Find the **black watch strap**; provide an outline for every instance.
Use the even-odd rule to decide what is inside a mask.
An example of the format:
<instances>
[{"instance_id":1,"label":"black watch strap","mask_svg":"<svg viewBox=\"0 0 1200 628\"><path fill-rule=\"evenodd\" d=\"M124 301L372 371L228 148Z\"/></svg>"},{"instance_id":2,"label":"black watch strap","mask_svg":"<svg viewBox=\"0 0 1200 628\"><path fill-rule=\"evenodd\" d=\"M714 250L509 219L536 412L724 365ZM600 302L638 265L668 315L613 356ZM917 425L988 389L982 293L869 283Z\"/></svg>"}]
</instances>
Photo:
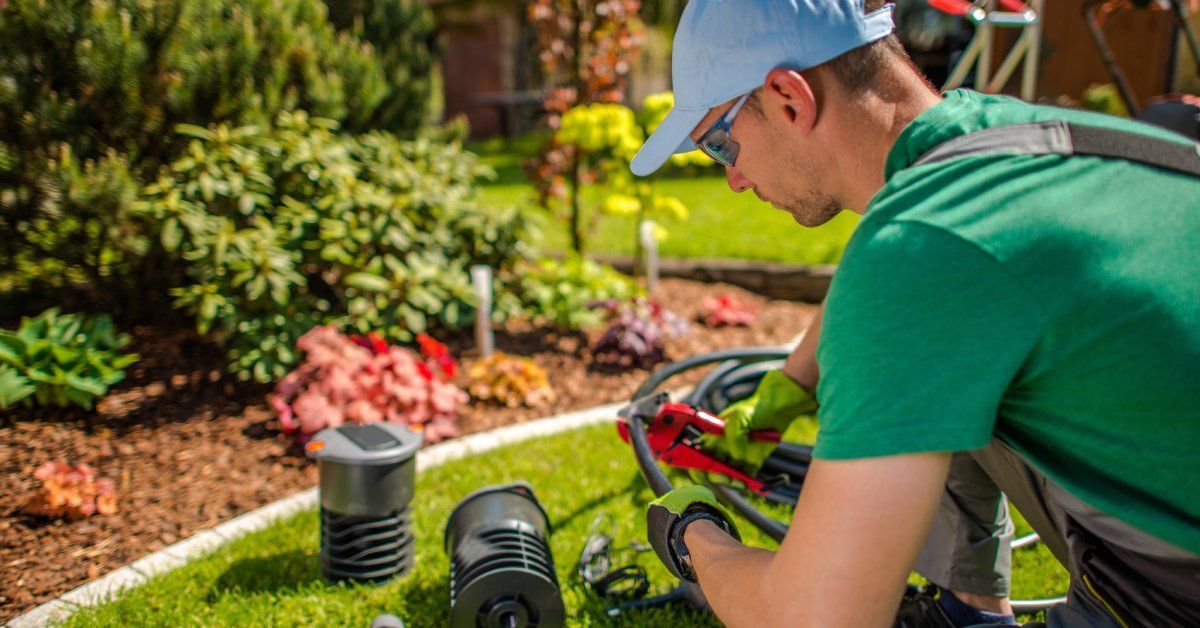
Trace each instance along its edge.
<instances>
[{"instance_id":1,"label":"black watch strap","mask_svg":"<svg viewBox=\"0 0 1200 628\"><path fill-rule=\"evenodd\" d=\"M731 527L725 518L705 508L695 508L684 513L672 528L670 535L670 544L672 556L677 570L684 580L695 583L697 579L690 554L684 542L684 534L688 525L696 521L705 520L712 522L731 536L740 540L735 529Z\"/></svg>"}]
</instances>

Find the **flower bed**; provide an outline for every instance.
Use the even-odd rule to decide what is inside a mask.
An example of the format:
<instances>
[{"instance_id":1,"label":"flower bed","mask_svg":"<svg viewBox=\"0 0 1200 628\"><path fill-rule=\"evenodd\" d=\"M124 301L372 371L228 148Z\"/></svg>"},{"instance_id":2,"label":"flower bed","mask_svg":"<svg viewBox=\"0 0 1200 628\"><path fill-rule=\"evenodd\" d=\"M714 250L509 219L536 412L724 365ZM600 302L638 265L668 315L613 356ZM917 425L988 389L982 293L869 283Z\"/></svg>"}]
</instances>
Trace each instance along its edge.
<instances>
[{"instance_id":1,"label":"flower bed","mask_svg":"<svg viewBox=\"0 0 1200 628\"><path fill-rule=\"evenodd\" d=\"M100 575L233 516L315 484L315 468L302 458L291 437L284 436L266 401L270 388L236 381L224 372L221 350L189 331L148 327L134 330L130 349L143 358L92 414L77 410L9 412L0 419L0 494L12 497L0 503L0 620L4 620ZM464 434L627 398L649 371L594 363L587 348L593 338L581 333L558 333L514 320L496 334L497 350L529 357L549 373L555 402L535 410L474 402L464 407L459 427ZM730 293L759 308L755 326L710 329L697 324L690 335L667 339L667 358L676 359L719 348L784 343L806 326L812 305L764 299L740 289L681 280L663 280L659 300L681 316L695 320L704 297ZM41 463L57 458L86 463L115 482L119 513L71 522L47 522L19 512L24 498L37 484L34 472ZM462 361L461 376L477 361L469 334L444 340Z\"/></svg>"}]
</instances>

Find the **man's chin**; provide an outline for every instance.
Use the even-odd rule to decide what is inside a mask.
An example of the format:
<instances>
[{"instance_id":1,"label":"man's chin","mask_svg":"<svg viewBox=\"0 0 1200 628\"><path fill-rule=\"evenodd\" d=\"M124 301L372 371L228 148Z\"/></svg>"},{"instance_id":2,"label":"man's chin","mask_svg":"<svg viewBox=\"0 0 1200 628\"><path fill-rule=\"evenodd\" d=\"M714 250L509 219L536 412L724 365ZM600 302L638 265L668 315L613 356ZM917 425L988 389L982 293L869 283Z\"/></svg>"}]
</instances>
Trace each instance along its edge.
<instances>
[{"instance_id":1,"label":"man's chin","mask_svg":"<svg viewBox=\"0 0 1200 628\"><path fill-rule=\"evenodd\" d=\"M772 206L791 215L794 221L800 226L812 228L818 227L830 221L837 213L820 212L801 209L795 209L779 205L773 202Z\"/></svg>"},{"instance_id":2,"label":"man's chin","mask_svg":"<svg viewBox=\"0 0 1200 628\"><path fill-rule=\"evenodd\" d=\"M790 212L795 222L799 225L804 227L813 228L818 227L828 222L833 217L829 216L816 216L809 214L803 214L795 212Z\"/></svg>"},{"instance_id":3,"label":"man's chin","mask_svg":"<svg viewBox=\"0 0 1200 628\"><path fill-rule=\"evenodd\" d=\"M840 205L830 199L826 199L823 206L816 199L820 197L814 197L812 202L798 202L787 204L777 202L760 194L758 188L752 189L759 200L769 204L774 208L785 212L791 215L796 223L805 227L818 227L832 220L842 209Z\"/></svg>"}]
</instances>

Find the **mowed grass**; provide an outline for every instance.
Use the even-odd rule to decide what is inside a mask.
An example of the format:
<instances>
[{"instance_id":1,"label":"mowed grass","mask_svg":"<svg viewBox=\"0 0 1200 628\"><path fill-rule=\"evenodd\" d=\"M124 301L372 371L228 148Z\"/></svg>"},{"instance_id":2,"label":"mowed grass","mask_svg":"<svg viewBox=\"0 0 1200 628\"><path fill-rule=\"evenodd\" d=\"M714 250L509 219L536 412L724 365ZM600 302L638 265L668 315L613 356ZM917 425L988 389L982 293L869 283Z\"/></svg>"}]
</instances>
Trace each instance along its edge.
<instances>
[{"instance_id":1,"label":"mowed grass","mask_svg":"<svg viewBox=\"0 0 1200 628\"><path fill-rule=\"evenodd\" d=\"M662 223L670 235L660 246L660 256L677 258L734 258L814 265L836 263L858 219L852 212L844 212L828 224L815 228L801 227L788 214L760 201L750 192L736 194L730 190L723 175L715 168L694 176L658 178L654 183L657 193L678 197L691 211L687 221ZM534 187L526 181L521 169L521 154L486 145L471 147L481 152L482 162L493 168L498 175L494 181L482 183L483 199L493 204L519 207L542 220L543 237L533 245L545 251L565 251L570 247L566 221L549 217L536 203ZM629 255L633 250L636 231L634 218L600 215L588 242L589 251L595 253ZM609 190L603 186L593 186L585 192L585 206L594 214Z\"/></svg>"},{"instance_id":2,"label":"mowed grass","mask_svg":"<svg viewBox=\"0 0 1200 628\"><path fill-rule=\"evenodd\" d=\"M644 506L652 495L639 474L630 449L618 439L613 425L602 425L511 446L432 469L418 476L414 512L417 554L415 569L405 579L379 586L331 585L322 578L318 562L319 529L316 512L304 513L228 545L216 553L153 580L114 603L83 610L68 620L69 626L260 626L325 625L366 626L380 613L395 613L411 627L446 626L449 616L448 560L442 549L444 525L452 508L463 496L480 487L520 480L530 482L550 517L553 529L551 544L570 626L717 626L715 619L679 606L628 612L613 620L604 613L609 604L596 596L574 576L574 566L594 516L608 514L618 546L645 539ZM1016 597L1049 597L1065 590L1066 576L1044 547L1014 552ZM649 571L653 593L666 592L673 585L670 576L651 553L617 555L617 564L635 560ZM739 525L749 544L774 549L775 544L744 521ZM777 505L770 510L779 518L787 518L789 509Z\"/></svg>"}]
</instances>

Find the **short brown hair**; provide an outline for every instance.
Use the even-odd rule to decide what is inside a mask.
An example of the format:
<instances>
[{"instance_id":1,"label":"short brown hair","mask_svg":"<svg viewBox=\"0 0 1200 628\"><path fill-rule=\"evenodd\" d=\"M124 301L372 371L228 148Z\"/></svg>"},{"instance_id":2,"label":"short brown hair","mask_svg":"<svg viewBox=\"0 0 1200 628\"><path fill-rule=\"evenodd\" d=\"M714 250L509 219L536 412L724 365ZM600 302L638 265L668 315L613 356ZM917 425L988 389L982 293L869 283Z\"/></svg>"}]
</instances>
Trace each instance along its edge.
<instances>
[{"instance_id":1,"label":"short brown hair","mask_svg":"<svg viewBox=\"0 0 1200 628\"><path fill-rule=\"evenodd\" d=\"M850 93L855 94L862 93L872 86L875 78L881 71L898 61L908 62L908 57L896 34L892 33L886 37L870 44L849 51L819 66L828 68ZM888 4L888 0L865 0L864 10L867 14L881 9Z\"/></svg>"}]
</instances>

